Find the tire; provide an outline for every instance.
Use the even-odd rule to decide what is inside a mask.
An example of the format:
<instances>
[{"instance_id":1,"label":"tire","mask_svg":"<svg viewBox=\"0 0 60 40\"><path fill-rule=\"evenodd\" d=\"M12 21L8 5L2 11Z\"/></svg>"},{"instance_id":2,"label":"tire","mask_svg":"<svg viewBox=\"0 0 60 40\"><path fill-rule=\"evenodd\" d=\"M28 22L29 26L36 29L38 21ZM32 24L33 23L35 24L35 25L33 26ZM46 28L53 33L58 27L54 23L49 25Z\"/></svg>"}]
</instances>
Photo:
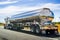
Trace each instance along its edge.
<instances>
[{"instance_id":1,"label":"tire","mask_svg":"<svg viewBox=\"0 0 60 40\"><path fill-rule=\"evenodd\" d=\"M20 27L17 27L17 31L21 30L20 29Z\"/></svg>"},{"instance_id":2,"label":"tire","mask_svg":"<svg viewBox=\"0 0 60 40\"><path fill-rule=\"evenodd\" d=\"M31 32L36 33L36 29L34 25L31 25L30 30Z\"/></svg>"},{"instance_id":3,"label":"tire","mask_svg":"<svg viewBox=\"0 0 60 40\"><path fill-rule=\"evenodd\" d=\"M36 28L32 27L30 29L31 32L35 33L35 29Z\"/></svg>"},{"instance_id":4,"label":"tire","mask_svg":"<svg viewBox=\"0 0 60 40\"><path fill-rule=\"evenodd\" d=\"M38 33L40 33L40 29L37 25L36 29L36 33L40 34Z\"/></svg>"},{"instance_id":5,"label":"tire","mask_svg":"<svg viewBox=\"0 0 60 40\"><path fill-rule=\"evenodd\" d=\"M58 31L57 30L55 31L56 30L51 30L51 32L50 33L54 35L58 35Z\"/></svg>"},{"instance_id":6,"label":"tire","mask_svg":"<svg viewBox=\"0 0 60 40\"><path fill-rule=\"evenodd\" d=\"M29 29L31 30L29 31L34 32L34 29L32 28Z\"/></svg>"},{"instance_id":7,"label":"tire","mask_svg":"<svg viewBox=\"0 0 60 40\"><path fill-rule=\"evenodd\" d=\"M51 35L56 33L55 32L54 30L50 30L50 33Z\"/></svg>"},{"instance_id":8,"label":"tire","mask_svg":"<svg viewBox=\"0 0 60 40\"><path fill-rule=\"evenodd\" d=\"M59 34L58 30L55 30L55 34L58 35L59 35Z\"/></svg>"},{"instance_id":9,"label":"tire","mask_svg":"<svg viewBox=\"0 0 60 40\"><path fill-rule=\"evenodd\" d=\"M50 34L48 32L48 30L45 31L46 35Z\"/></svg>"},{"instance_id":10,"label":"tire","mask_svg":"<svg viewBox=\"0 0 60 40\"><path fill-rule=\"evenodd\" d=\"M3 28L6 29L6 27Z\"/></svg>"},{"instance_id":11,"label":"tire","mask_svg":"<svg viewBox=\"0 0 60 40\"><path fill-rule=\"evenodd\" d=\"M41 30L40 34L45 34L47 32L45 30Z\"/></svg>"}]
</instances>

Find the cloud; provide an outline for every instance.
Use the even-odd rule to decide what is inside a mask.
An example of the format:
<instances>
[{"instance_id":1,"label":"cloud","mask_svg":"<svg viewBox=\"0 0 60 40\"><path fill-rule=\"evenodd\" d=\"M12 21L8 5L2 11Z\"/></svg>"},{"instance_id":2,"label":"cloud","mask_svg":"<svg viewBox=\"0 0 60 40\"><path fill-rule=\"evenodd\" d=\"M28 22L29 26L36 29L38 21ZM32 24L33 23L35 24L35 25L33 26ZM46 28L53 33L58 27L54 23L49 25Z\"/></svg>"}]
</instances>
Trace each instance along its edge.
<instances>
[{"instance_id":1,"label":"cloud","mask_svg":"<svg viewBox=\"0 0 60 40\"><path fill-rule=\"evenodd\" d=\"M8 6L4 8L2 8L0 9L0 13L1 15L5 14L6 15L10 15L17 14L21 12L29 11L37 9L43 8L47 7L45 8L50 8L52 10L60 10L59 5L60 7L60 4L47 3L47 4L42 5L30 6L23 6L25 5L21 6Z\"/></svg>"},{"instance_id":2,"label":"cloud","mask_svg":"<svg viewBox=\"0 0 60 40\"><path fill-rule=\"evenodd\" d=\"M49 8L53 10L60 10L59 6L60 8L60 4L58 4L48 3L46 4L40 7L43 7L41 8L45 7Z\"/></svg>"},{"instance_id":3,"label":"cloud","mask_svg":"<svg viewBox=\"0 0 60 40\"><path fill-rule=\"evenodd\" d=\"M58 17L56 18L54 18L52 22L60 22L60 18Z\"/></svg>"},{"instance_id":4,"label":"cloud","mask_svg":"<svg viewBox=\"0 0 60 40\"><path fill-rule=\"evenodd\" d=\"M6 0L8 1L4 1L0 2L0 5L4 4L8 4L17 3L19 1L15 0L15 1L10 0Z\"/></svg>"},{"instance_id":5,"label":"cloud","mask_svg":"<svg viewBox=\"0 0 60 40\"><path fill-rule=\"evenodd\" d=\"M10 6L6 7L2 9L0 9L0 15L2 15L4 17L11 16L12 15L19 14L19 13L31 10L36 9L35 7L21 7L13 6Z\"/></svg>"}]
</instances>

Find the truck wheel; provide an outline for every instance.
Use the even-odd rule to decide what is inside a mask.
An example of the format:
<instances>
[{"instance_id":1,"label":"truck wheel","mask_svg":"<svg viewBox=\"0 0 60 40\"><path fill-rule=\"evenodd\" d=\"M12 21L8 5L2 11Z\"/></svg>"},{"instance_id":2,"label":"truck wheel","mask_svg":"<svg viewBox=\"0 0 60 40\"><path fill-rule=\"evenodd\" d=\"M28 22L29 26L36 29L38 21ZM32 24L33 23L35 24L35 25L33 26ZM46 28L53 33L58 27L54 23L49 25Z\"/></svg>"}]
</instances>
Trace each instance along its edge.
<instances>
[{"instance_id":1,"label":"truck wheel","mask_svg":"<svg viewBox=\"0 0 60 40\"><path fill-rule=\"evenodd\" d=\"M40 33L40 28L38 27L36 27L36 33Z\"/></svg>"},{"instance_id":2,"label":"truck wheel","mask_svg":"<svg viewBox=\"0 0 60 40\"><path fill-rule=\"evenodd\" d=\"M34 32L33 28L30 28L30 31L33 32Z\"/></svg>"},{"instance_id":3,"label":"truck wheel","mask_svg":"<svg viewBox=\"0 0 60 40\"><path fill-rule=\"evenodd\" d=\"M34 24L33 23L30 27L30 31L34 33L36 33L36 29Z\"/></svg>"},{"instance_id":4,"label":"truck wheel","mask_svg":"<svg viewBox=\"0 0 60 40\"><path fill-rule=\"evenodd\" d=\"M45 31L46 35L50 34L48 32L48 30Z\"/></svg>"},{"instance_id":5,"label":"truck wheel","mask_svg":"<svg viewBox=\"0 0 60 40\"><path fill-rule=\"evenodd\" d=\"M59 35L58 31L58 30L54 32L56 33L54 34Z\"/></svg>"},{"instance_id":6,"label":"truck wheel","mask_svg":"<svg viewBox=\"0 0 60 40\"><path fill-rule=\"evenodd\" d=\"M20 29L20 27L17 27L17 31L21 30Z\"/></svg>"},{"instance_id":7,"label":"truck wheel","mask_svg":"<svg viewBox=\"0 0 60 40\"><path fill-rule=\"evenodd\" d=\"M54 30L50 30L50 34L55 34L55 31Z\"/></svg>"},{"instance_id":8,"label":"truck wheel","mask_svg":"<svg viewBox=\"0 0 60 40\"><path fill-rule=\"evenodd\" d=\"M6 29L6 27L3 28Z\"/></svg>"},{"instance_id":9,"label":"truck wheel","mask_svg":"<svg viewBox=\"0 0 60 40\"><path fill-rule=\"evenodd\" d=\"M35 29L36 28L32 27L30 29L31 32L35 33Z\"/></svg>"},{"instance_id":10,"label":"truck wheel","mask_svg":"<svg viewBox=\"0 0 60 40\"><path fill-rule=\"evenodd\" d=\"M58 31L52 30L51 30L50 34L51 32L51 34L58 35Z\"/></svg>"}]
</instances>

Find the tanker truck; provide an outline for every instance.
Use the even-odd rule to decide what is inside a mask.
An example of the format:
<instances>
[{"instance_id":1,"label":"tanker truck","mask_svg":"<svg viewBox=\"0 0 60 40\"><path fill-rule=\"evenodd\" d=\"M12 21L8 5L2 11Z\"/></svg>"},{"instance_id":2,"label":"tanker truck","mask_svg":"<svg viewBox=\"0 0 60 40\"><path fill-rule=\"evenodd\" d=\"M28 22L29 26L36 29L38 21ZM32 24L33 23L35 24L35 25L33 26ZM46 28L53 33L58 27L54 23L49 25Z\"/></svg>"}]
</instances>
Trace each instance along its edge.
<instances>
[{"instance_id":1,"label":"tanker truck","mask_svg":"<svg viewBox=\"0 0 60 40\"><path fill-rule=\"evenodd\" d=\"M17 14L10 17L5 18L6 25L5 23L4 29L10 29L19 30L31 31L33 33L37 33L40 34L38 33L44 34L42 33L49 34L58 34L58 29L56 25L55 27L55 25L52 21L54 18L54 13L48 8L40 8L42 9L38 9L30 11ZM29 30L27 30L27 29L28 29Z\"/></svg>"}]
</instances>

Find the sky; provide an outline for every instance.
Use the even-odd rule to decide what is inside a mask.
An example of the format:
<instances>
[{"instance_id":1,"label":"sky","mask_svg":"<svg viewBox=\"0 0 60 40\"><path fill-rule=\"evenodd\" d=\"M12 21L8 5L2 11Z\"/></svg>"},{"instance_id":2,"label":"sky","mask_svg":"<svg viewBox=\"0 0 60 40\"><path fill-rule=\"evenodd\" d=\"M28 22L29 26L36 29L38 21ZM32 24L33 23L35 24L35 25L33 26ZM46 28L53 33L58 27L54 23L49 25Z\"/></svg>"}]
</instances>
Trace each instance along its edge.
<instances>
[{"instance_id":1,"label":"sky","mask_svg":"<svg viewBox=\"0 0 60 40\"><path fill-rule=\"evenodd\" d=\"M60 0L0 0L0 22L4 22L2 23L6 22L4 20L4 18L9 17L13 15L18 14L24 12L33 10L43 8L47 7L45 8L50 8L53 12L54 13L54 17L53 22L60 22Z\"/></svg>"}]
</instances>

